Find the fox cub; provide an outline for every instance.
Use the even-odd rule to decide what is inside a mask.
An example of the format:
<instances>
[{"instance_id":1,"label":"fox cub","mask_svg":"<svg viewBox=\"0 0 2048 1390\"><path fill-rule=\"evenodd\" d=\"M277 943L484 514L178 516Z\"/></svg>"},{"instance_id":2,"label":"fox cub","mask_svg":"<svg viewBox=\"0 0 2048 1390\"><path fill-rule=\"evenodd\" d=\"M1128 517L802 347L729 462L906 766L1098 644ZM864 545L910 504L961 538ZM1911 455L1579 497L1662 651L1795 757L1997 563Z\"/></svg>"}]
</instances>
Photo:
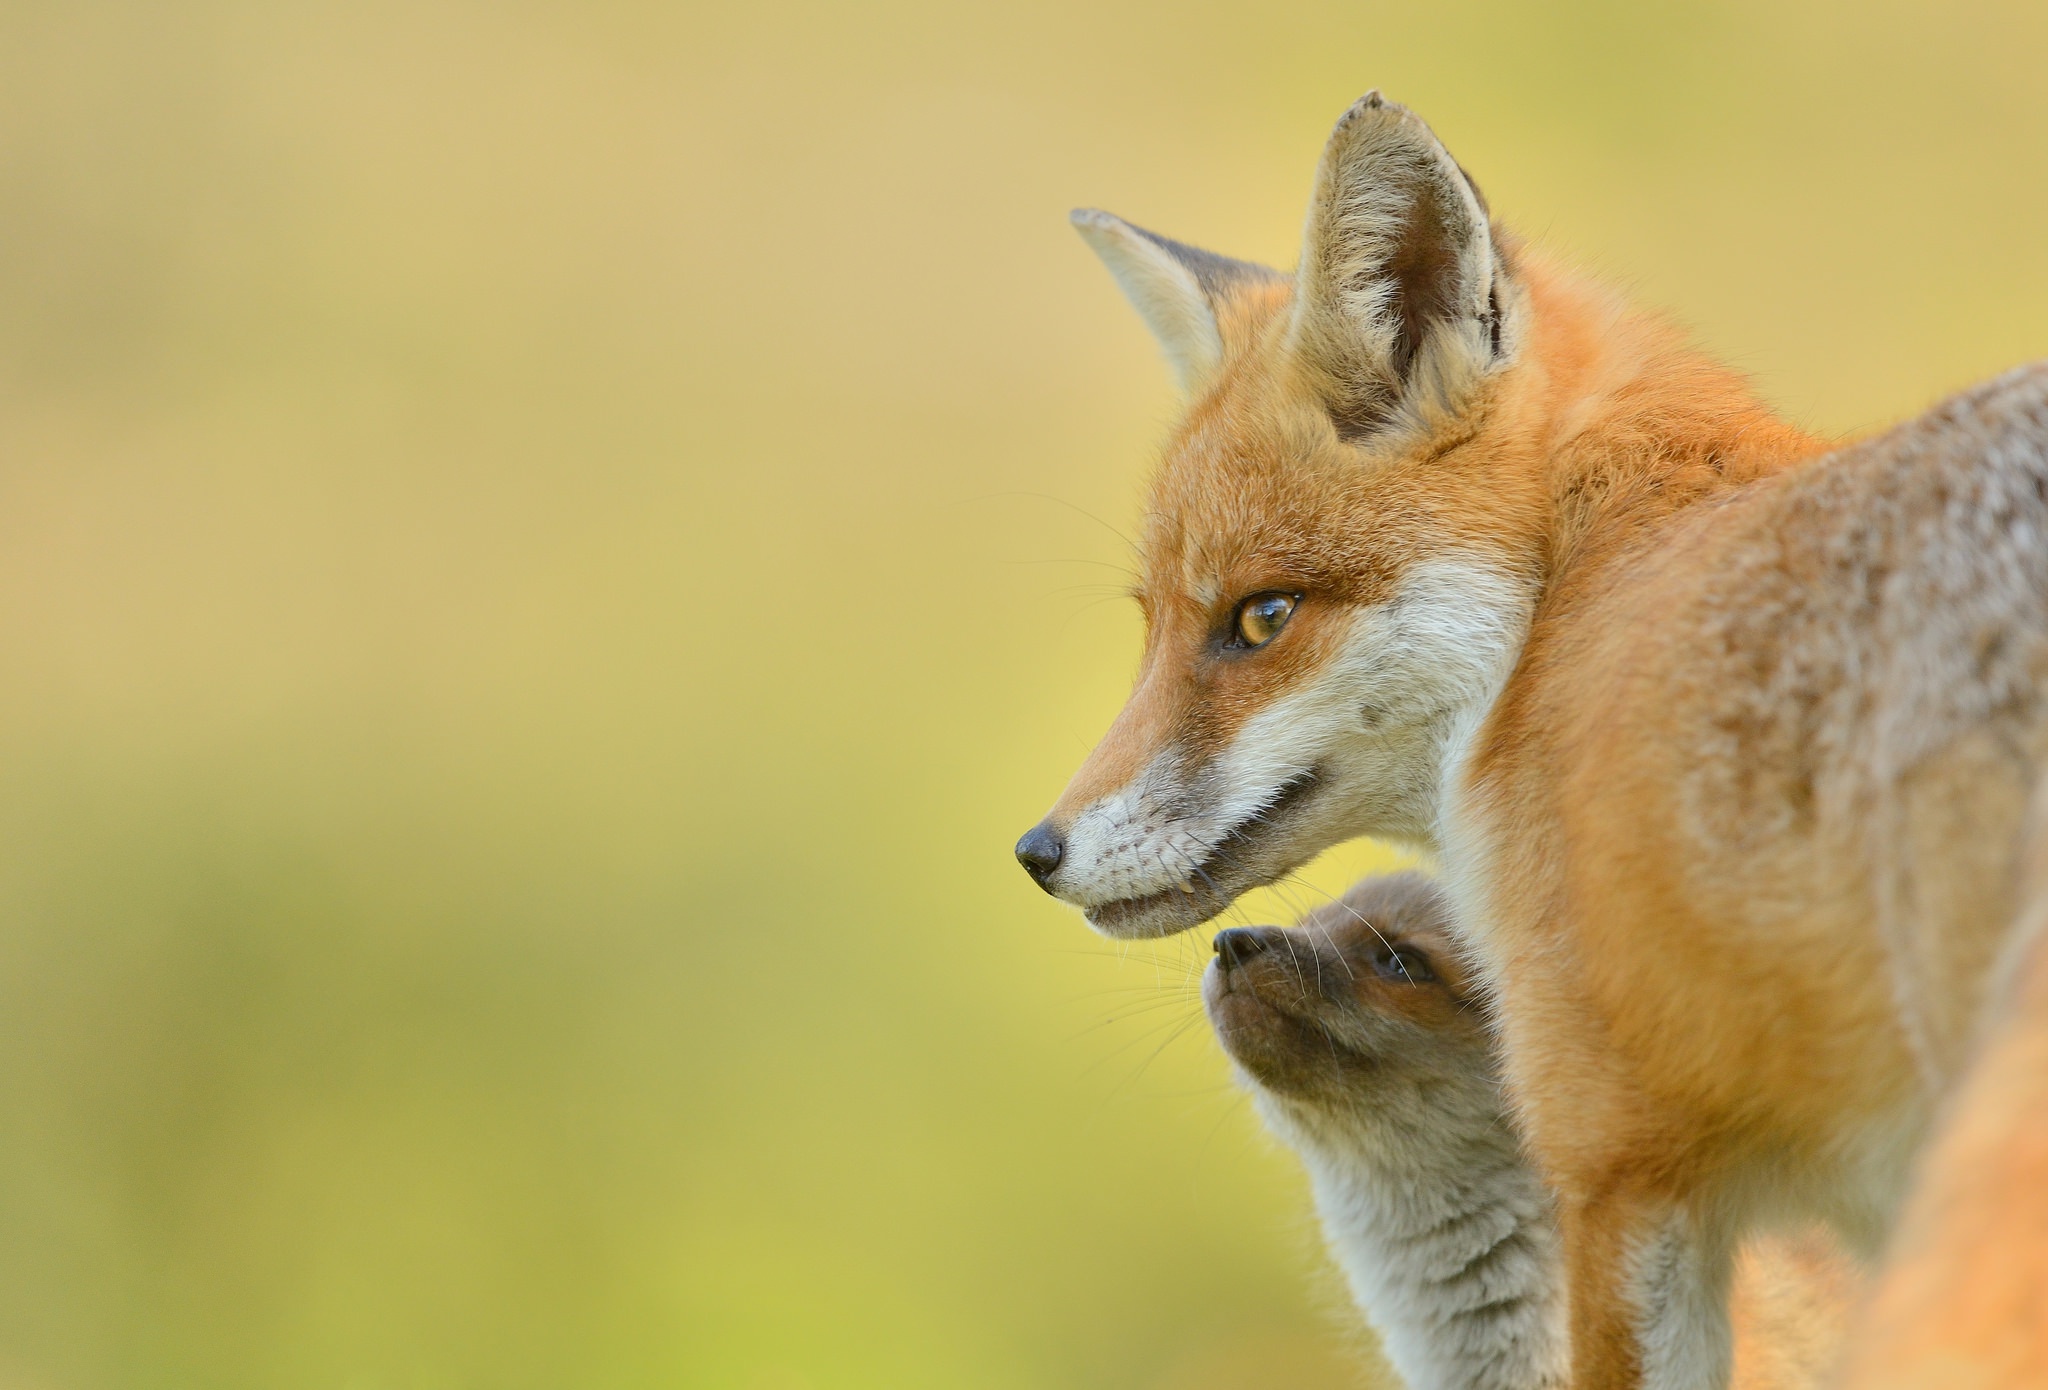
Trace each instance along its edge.
<instances>
[{"instance_id":1,"label":"fox cub","mask_svg":"<svg viewBox=\"0 0 2048 1390\"><path fill-rule=\"evenodd\" d=\"M1428 878L1408 873L1365 880L1294 928L1233 928L1219 933L1202 989L1210 1020L1267 1126L1302 1157L1329 1243L1384 1351L1411 1390L1555 1390L1568 1376L1563 1270L1550 1195L1525 1157L1501 1087L1492 1036L1474 1003L1450 933L1448 902ZM1760 1238L1744 1250L1735 1283L1735 1384L1742 1390L1800 1390L1817 1385L1835 1360L1859 1277L1848 1261L1816 1235Z\"/></svg>"}]
</instances>

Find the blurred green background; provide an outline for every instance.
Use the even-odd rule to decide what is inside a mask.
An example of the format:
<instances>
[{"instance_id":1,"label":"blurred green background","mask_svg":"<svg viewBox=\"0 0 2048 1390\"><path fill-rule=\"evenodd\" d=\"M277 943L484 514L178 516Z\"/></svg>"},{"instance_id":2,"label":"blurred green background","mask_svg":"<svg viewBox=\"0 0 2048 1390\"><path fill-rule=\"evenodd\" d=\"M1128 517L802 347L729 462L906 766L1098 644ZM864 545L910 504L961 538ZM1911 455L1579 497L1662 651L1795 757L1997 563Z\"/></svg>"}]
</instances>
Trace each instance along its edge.
<instances>
[{"instance_id":1,"label":"blurred green background","mask_svg":"<svg viewBox=\"0 0 2048 1390\"><path fill-rule=\"evenodd\" d=\"M1236 1099L1191 993L1205 938L1118 950L1031 888L1008 855L1118 706L1138 639L1121 587L1146 462L1174 408L1165 370L1064 213L1094 203L1191 241L1285 265L1328 123L1372 84L1424 112L1513 224L1669 308L1799 418L1830 429L1884 421L2048 347L2048 11L2036 3L1444 4L667 5L620 3L63 3L0 6L0 1388L632 1387L1238 1390L1356 1385L1367 1372L1293 1170ZM1246 912L1287 913L1385 855L1353 846Z\"/></svg>"}]
</instances>

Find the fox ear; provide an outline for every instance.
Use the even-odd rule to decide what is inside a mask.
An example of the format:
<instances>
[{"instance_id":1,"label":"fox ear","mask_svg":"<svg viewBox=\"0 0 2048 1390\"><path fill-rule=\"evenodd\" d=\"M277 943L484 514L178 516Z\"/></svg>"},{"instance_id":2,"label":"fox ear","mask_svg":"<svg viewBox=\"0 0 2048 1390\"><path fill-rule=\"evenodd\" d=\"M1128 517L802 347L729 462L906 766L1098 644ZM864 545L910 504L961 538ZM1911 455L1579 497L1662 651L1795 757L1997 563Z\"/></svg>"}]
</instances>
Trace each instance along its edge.
<instances>
[{"instance_id":1,"label":"fox ear","mask_svg":"<svg viewBox=\"0 0 2048 1390\"><path fill-rule=\"evenodd\" d=\"M1218 255L1165 238L1096 209L1076 209L1070 221L1108 267L1121 289L1155 336L1174 369L1183 390L1191 394L1222 364L1225 352L1223 312L1233 291L1246 286L1283 283L1284 276L1263 266Z\"/></svg>"},{"instance_id":2,"label":"fox ear","mask_svg":"<svg viewBox=\"0 0 2048 1390\"><path fill-rule=\"evenodd\" d=\"M1507 291L1483 196L1422 120L1374 91L1359 100L1337 121L1317 173L1299 271L1291 343L1325 400L1340 435L1352 441L1369 435L1408 409L1449 408L1469 382L1503 356L1502 307Z\"/></svg>"}]
</instances>

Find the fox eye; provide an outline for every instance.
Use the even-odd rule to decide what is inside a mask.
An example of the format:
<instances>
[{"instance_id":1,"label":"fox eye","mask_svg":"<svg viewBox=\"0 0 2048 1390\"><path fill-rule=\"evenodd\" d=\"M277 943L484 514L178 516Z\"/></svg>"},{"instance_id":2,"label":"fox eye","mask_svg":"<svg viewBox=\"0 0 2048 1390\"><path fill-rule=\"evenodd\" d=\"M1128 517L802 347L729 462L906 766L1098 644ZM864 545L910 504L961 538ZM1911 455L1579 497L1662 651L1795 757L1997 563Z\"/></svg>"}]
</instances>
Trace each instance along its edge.
<instances>
[{"instance_id":1,"label":"fox eye","mask_svg":"<svg viewBox=\"0 0 2048 1390\"><path fill-rule=\"evenodd\" d=\"M1238 607L1234 621L1233 643L1244 648L1255 648L1272 639L1287 622L1298 602L1295 596L1284 593L1263 593L1245 599Z\"/></svg>"},{"instance_id":2,"label":"fox eye","mask_svg":"<svg viewBox=\"0 0 2048 1390\"><path fill-rule=\"evenodd\" d=\"M1372 963L1375 973L1384 978L1416 983L1432 982L1436 977L1426 956L1413 948L1383 946L1373 953Z\"/></svg>"}]
</instances>

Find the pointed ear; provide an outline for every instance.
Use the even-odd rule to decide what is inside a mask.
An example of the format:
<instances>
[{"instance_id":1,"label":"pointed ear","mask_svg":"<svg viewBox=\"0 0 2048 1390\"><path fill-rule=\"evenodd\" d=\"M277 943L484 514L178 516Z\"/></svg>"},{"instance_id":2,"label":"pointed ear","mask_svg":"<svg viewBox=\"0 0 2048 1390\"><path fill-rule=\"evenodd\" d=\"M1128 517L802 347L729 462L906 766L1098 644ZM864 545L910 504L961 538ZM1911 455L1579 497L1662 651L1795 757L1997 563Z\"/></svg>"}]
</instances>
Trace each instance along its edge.
<instances>
[{"instance_id":1,"label":"pointed ear","mask_svg":"<svg viewBox=\"0 0 2048 1390\"><path fill-rule=\"evenodd\" d=\"M1233 291L1250 285L1282 283L1284 276L1266 267L1207 252L1152 233L1097 209L1076 209L1070 221L1109 268L1123 292L1151 330L1175 370L1182 389L1191 394L1221 365L1224 357L1223 309Z\"/></svg>"},{"instance_id":2,"label":"pointed ear","mask_svg":"<svg viewBox=\"0 0 2048 1390\"><path fill-rule=\"evenodd\" d=\"M1503 356L1502 306L1507 290L1482 195L1421 119L1373 91L1351 107L1334 127L1317 174L1299 271L1290 344L1326 401L1340 435L1355 441L1377 431L1410 405L1424 410L1454 406L1461 390Z\"/></svg>"}]
</instances>

